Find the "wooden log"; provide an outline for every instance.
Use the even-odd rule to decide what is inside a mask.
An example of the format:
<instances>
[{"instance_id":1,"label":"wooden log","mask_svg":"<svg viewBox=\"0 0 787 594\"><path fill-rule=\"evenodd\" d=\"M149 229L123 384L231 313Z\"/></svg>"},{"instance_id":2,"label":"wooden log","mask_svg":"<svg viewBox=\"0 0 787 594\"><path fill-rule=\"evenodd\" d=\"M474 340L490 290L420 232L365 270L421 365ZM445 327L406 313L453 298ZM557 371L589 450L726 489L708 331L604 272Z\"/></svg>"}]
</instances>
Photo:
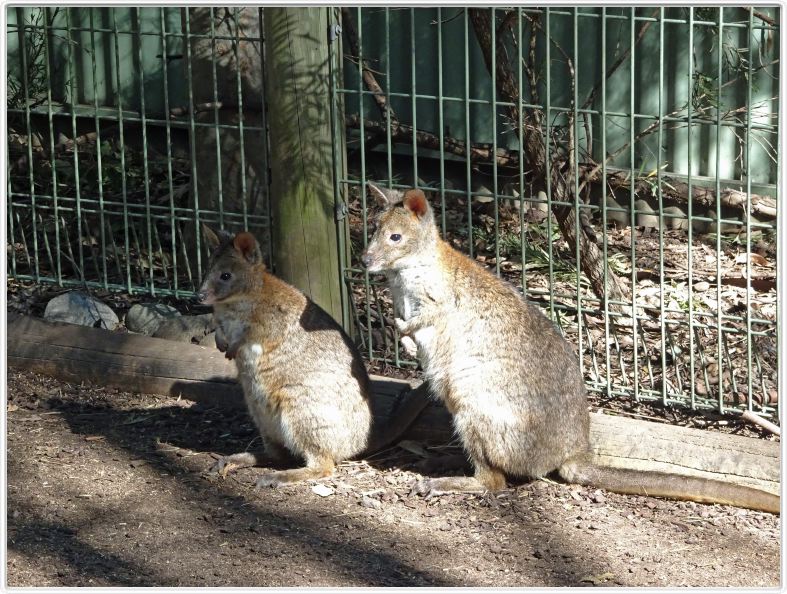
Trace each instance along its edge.
<instances>
[{"instance_id":1,"label":"wooden log","mask_svg":"<svg viewBox=\"0 0 787 594\"><path fill-rule=\"evenodd\" d=\"M10 366L35 371L73 382L87 381L131 391L168 394L222 406L243 406L241 388L235 381L235 366L214 349L138 335L115 333L100 329L49 323L23 316L8 317L8 362ZM602 465L704 477L753 487L779 494L780 448L776 442L602 414L591 415L591 448L597 463ZM450 416L444 407L434 402L429 404L402 437L407 439L443 445L454 439ZM373 402L376 421L383 430L390 421L390 412L415 384L405 381L372 376Z\"/></svg>"}]
</instances>

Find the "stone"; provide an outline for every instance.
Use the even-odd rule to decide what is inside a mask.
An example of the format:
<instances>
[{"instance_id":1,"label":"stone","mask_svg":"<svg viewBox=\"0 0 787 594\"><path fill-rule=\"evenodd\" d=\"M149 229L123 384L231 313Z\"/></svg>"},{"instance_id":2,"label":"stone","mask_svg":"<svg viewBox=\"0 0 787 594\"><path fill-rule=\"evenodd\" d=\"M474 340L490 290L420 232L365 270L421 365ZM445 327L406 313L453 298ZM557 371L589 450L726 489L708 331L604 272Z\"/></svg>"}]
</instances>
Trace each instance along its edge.
<instances>
[{"instance_id":1,"label":"stone","mask_svg":"<svg viewBox=\"0 0 787 594\"><path fill-rule=\"evenodd\" d=\"M215 329L213 318L213 314L202 314L204 315L186 316L179 316L162 322L152 336L175 341L191 343L200 341L210 332Z\"/></svg>"},{"instance_id":2,"label":"stone","mask_svg":"<svg viewBox=\"0 0 787 594\"><path fill-rule=\"evenodd\" d=\"M113 330L119 325L119 318L111 308L91 295L78 291L70 291L55 297L48 302L45 309L44 318L50 321L62 322L91 327L98 327Z\"/></svg>"},{"instance_id":3,"label":"stone","mask_svg":"<svg viewBox=\"0 0 787 594\"><path fill-rule=\"evenodd\" d=\"M181 315L177 309L171 306L161 303L146 303L144 304L136 304L131 307L126 315L125 322L126 328L130 331L147 335L153 335L159 327L164 321Z\"/></svg>"}]
</instances>

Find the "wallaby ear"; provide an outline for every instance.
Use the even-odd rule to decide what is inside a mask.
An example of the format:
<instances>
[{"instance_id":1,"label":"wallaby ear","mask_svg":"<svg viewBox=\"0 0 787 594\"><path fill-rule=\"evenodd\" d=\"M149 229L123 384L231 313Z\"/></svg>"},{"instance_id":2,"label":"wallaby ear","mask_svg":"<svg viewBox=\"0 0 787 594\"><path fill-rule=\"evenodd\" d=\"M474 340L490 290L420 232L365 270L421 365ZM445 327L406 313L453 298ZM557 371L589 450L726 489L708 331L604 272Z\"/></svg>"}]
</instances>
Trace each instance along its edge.
<instances>
[{"instance_id":1,"label":"wallaby ear","mask_svg":"<svg viewBox=\"0 0 787 594\"><path fill-rule=\"evenodd\" d=\"M262 259L262 254L258 243L255 237L250 232L241 232L236 235L233 241L233 247L251 264L261 263Z\"/></svg>"},{"instance_id":2,"label":"wallaby ear","mask_svg":"<svg viewBox=\"0 0 787 594\"><path fill-rule=\"evenodd\" d=\"M423 219L431 213L431 208L423 192L419 189L412 189L405 192L404 197L403 204L406 209L414 214L418 219Z\"/></svg>"},{"instance_id":3,"label":"wallaby ear","mask_svg":"<svg viewBox=\"0 0 787 594\"><path fill-rule=\"evenodd\" d=\"M379 206L383 207L387 207L400 201L403 193L397 190L378 187L378 186L371 182L367 182L372 194L376 199Z\"/></svg>"},{"instance_id":4,"label":"wallaby ear","mask_svg":"<svg viewBox=\"0 0 787 594\"><path fill-rule=\"evenodd\" d=\"M204 238L208 247L211 252L217 248L220 244L220 240L218 236L207 224L203 223L202 228Z\"/></svg>"}]
</instances>

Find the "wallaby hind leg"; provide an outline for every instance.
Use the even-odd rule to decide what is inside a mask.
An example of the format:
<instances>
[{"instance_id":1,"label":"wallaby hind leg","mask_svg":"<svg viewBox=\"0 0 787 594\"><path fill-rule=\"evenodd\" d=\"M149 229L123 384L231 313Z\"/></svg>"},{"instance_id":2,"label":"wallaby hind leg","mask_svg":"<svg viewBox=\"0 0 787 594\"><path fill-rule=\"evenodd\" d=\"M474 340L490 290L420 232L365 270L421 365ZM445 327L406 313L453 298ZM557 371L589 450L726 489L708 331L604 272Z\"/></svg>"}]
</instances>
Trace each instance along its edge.
<instances>
[{"instance_id":1,"label":"wallaby hind leg","mask_svg":"<svg viewBox=\"0 0 787 594\"><path fill-rule=\"evenodd\" d=\"M281 485L299 482L310 479L315 479L329 476L333 473L335 466L335 462L329 455L323 454L316 455L307 453L305 457L306 459L306 466L301 468L277 471L267 473L261 476L256 483L256 488L271 487L275 488Z\"/></svg>"},{"instance_id":2,"label":"wallaby hind leg","mask_svg":"<svg viewBox=\"0 0 787 594\"><path fill-rule=\"evenodd\" d=\"M210 469L208 473L225 476L229 472L236 469L254 466L261 466L269 464L278 465L291 465L295 459L293 455L283 446L271 441L266 441L264 447L264 452L257 453L251 452L243 452L221 457L216 461Z\"/></svg>"},{"instance_id":3,"label":"wallaby hind leg","mask_svg":"<svg viewBox=\"0 0 787 594\"><path fill-rule=\"evenodd\" d=\"M453 492L482 493L489 491L497 491L505 488L506 482L504 473L487 465L475 462L475 473L473 477L443 477L421 480L416 482L411 489L411 494L419 494L429 497Z\"/></svg>"}]
</instances>

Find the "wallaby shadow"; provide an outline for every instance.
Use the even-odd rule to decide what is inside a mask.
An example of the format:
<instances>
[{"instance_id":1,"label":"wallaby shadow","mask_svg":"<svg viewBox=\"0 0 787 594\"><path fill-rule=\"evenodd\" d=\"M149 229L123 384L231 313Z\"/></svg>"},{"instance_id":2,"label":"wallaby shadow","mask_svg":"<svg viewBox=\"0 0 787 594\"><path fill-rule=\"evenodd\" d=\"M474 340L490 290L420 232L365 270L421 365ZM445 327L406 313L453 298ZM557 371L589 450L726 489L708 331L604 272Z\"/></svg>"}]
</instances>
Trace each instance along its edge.
<instances>
[{"instance_id":1,"label":"wallaby shadow","mask_svg":"<svg viewBox=\"0 0 787 594\"><path fill-rule=\"evenodd\" d=\"M245 496L234 494L220 482L207 485L199 472L185 472L176 461L162 455L156 444L162 443L198 452L237 453L257 438L257 431L247 414L239 408L209 407L199 404L153 408L118 409L106 404L78 403L52 398L45 403L49 409L58 412L75 435L104 435L105 442L124 450L137 459L143 460L161 473L177 476L187 500L215 503L216 508L229 507L233 509L240 524L257 526L262 535L281 536L281 526L287 527L286 535L295 541L295 546L312 546L316 539L333 564L338 564L340 572L365 580L367 586L409 586L418 585L451 586L461 585L439 574L411 566L393 551L369 550L359 542L345 540L307 509L309 504L293 513L285 512L263 496L254 499L251 505ZM14 548L32 554L53 554L64 562L77 567L84 554L90 559L102 554L78 543L69 527L46 527L42 521L33 520L16 529L20 535L33 535L38 530L55 530L69 536L68 546L63 550L59 539L44 540L26 537ZM117 579L120 585L165 585L154 578L142 579L121 577L108 570L102 579ZM129 575L134 573L134 564L117 558L116 567L127 567ZM14 474L12 465L9 476Z\"/></svg>"}]
</instances>

